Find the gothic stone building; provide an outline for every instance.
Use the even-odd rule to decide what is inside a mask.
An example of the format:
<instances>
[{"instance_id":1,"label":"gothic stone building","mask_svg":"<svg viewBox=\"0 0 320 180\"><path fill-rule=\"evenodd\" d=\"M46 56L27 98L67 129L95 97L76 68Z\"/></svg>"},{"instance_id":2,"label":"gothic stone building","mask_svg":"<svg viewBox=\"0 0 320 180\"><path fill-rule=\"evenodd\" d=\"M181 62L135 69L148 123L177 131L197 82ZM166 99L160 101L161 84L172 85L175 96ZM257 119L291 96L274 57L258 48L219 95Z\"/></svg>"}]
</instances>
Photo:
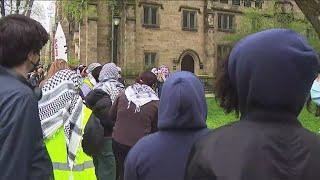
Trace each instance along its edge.
<instances>
[{"instance_id":1,"label":"gothic stone building","mask_svg":"<svg viewBox=\"0 0 320 180\"><path fill-rule=\"evenodd\" d=\"M57 18L63 22L63 26L66 32L69 50L69 54L79 60L83 64L88 64L94 62L106 63L111 61L116 63L123 69L123 73L129 75L134 75L146 69L164 64L168 66L172 71L179 70L185 70L193 72L198 75L213 77L217 63L223 59L230 50L231 46L230 42L226 41L225 35L236 32L237 25L241 18L243 9L249 7L264 8L268 5L268 1L254 0L126 0L118 1L117 6L111 6L108 1L102 0L98 1L90 0L87 6L88 13L84 15L82 22L72 31L70 31L70 25L66 22L60 7L57 4Z\"/></svg>"}]
</instances>

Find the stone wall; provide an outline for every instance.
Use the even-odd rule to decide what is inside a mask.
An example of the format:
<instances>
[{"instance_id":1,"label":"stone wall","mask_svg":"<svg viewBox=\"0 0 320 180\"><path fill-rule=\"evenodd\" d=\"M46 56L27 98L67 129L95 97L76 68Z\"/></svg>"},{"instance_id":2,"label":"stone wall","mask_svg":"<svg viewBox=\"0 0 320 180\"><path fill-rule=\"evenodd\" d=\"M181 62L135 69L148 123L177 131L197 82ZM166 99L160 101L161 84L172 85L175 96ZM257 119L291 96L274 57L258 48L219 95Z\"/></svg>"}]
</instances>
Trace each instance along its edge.
<instances>
[{"instance_id":1,"label":"stone wall","mask_svg":"<svg viewBox=\"0 0 320 180\"><path fill-rule=\"evenodd\" d=\"M217 1L209 0L204 0L200 1L196 0L125 0L120 7L120 21L117 42L117 65L122 67L124 74L135 75L144 70L144 52L153 52L157 53L156 66L167 65L172 70L180 70L183 56L188 54L192 56L194 60L195 74L213 77L217 67L217 59L218 55L217 51L218 45L231 44L224 38L234 32L224 32L218 30L218 12L226 13L235 15L234 25L237 27L242 17L242 13L245 8L242 0L240 6L232 5L232 0L227 4L223 4ZM84 13L83 22L79 24L79 32L76 44L79 51L80 62L87 65L93 62L107 63L111 61L111 29L112 25L111 8L105 0L91 0L87 8L88 15ZM151 5L159 7L158 12L159 28L149 28L143 26L143 5ZM188 31L182 30L182 9L193 10L197 11L197 31ZM267 8L273 5L271 1L264 1L263 8ZM57 17L63 19L61 12L61 8L57 8L58 13ZM302 14L295 4L295 12Z\"/></svg>"},{"instance_id":2,"label":"stone wall","mask_svg":"<svg viewBox=\"0 0 320 180\"><path fill-rule=\"evenodd\" d=\"M111 12L109 6L108 8L108 3L109 2L100 0L97 5L97 38L98 36L97 43L97 58L98 62L103 63L110 62L111 58L111 46L110 48L111 42Z\"/></svg>"},{"instance_id":3,"label":"stone wall","mask_svg":"<svg viewBox=\"0 0 320 180\"><path fill-rule=\"evenodd\" d=\"M158 11L159 15L159 28L146 28L142 26L143 18L143 6L137 1L135 5L135 9L133 9L132 5L126 7L127 12L125 25L124 44L125 42L123 53L124 51L124 64L126 64L126 69L130 69L130 71L142 71L144 67L144 52L157 52L157 58L156 65L158 66L164 64L168 66L172 70L175 65L176 69L180 69L179 58L184 51L188 49L193 50L201 60L195 60L195 72L198 74L203 72L199 70L199 62L208 63L205 55L204 48L205 37L203 21L204 15L203 9L204 5L204 1L174 1L160 0L156 3L162 4ZM182 11L178 11L182 6L186 6L199 9L201 11L197 13L198 27L197 32L185 31L182 30ZM155 2L154 0L149 2ZM133 17L129 17L133 15Z\"/></svg>"}]
</instances>

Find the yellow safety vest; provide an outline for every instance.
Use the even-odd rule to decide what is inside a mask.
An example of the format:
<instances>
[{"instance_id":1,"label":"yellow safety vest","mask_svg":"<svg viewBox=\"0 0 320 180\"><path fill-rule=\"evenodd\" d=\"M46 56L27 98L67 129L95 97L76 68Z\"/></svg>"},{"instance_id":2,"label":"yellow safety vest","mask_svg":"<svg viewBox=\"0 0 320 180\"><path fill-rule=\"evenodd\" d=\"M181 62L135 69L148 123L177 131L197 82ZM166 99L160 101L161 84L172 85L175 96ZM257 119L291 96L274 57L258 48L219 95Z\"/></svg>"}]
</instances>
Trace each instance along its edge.
<instances>
[{"instance_id":1,"label":"yellow safety vest","mask_svg":"<svg viewBox=\"0 0 320 180\"><path fill-rule=\"evenodd\" d=\"M87 85L92 89L94 86L90 81L88 78L85 78L83 81L83 83Z\"/></svg>"},{"instance_id":2,"label":"yellow safety vest","mask_svg":"<svg viewBox=\"0 0 320 180\"><path fill-rule=\"evenodd\" d=\"M75 164L71 172L68 165L67 154L67 149L65 140L65 136L64 131L62 126L61 128L53 138L46 140L46 146L53 165L54 174L55 180L96 180L95 170L92 158L84 153L81 144L76 156ZM82 131L84 131L85 126L87 123L92 113L90 109L84 106L83 111L84 115Z\"/></svg>"}]
</instances>

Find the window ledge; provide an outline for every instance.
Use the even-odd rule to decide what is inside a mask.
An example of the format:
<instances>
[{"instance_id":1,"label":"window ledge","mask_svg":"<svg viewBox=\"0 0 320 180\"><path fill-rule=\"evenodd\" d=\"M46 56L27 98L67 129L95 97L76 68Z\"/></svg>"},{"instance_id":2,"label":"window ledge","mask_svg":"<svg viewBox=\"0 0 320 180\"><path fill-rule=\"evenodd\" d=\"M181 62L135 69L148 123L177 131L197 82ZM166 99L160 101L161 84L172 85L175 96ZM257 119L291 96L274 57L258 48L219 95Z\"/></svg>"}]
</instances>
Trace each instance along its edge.
<instances>
[{"instance_id":1,"label":"window ledge","mask_svg":"<svg viewBox=\"0 0 320 180\"><path fill-rule=\"evenodd\" d=\"M181 29L184 31L194 32L198 32L198 29L197 28L193 29L184 27Z\"/></svg>"},{"instance_id":2,"label":"window ledge","mask_svg":"<svg viewBox=\"0 0 320 180\"><path fill-rule=\"evenodd\" d=\"M180 6L179 8L179 12L181 12L181 10L185 9L183 10L188 10L197 11L200 15L201 13L201 12L200 8L198 8L187 6Z\"/></svg>"},{"instance_id":3,"label":"window ledge","mask_svg":"<svg viewBox=\"0 0 320 180\"><path fill-rule=\"evenodd\" d=\"M144 28L151 29L160 29L160 26L158 25L154 25L144 24L142 25Z\"/></svg>"},{"instance_id":4,"label":"window ledge","mask_svg":"<svg viewBox=\"0 0 320 180\"><path fill-rule=\"evenodd\" d=\"M142 0L144 1L139 2L138 7L141 7L143 5L148 5L146 6L150 5L153 6L157 6L161 8L161 9L165 9L163 8L163 4L156 2L150 2L146 0Z\"/></svg>"},{"instance_id":5,"label":"window ledge","mask_svg":"<svg viewBox=\"0 0 320 180\"><path fill-rule=\"evenodd\" d=\"M237 31L233 29L228 30L230 29L220 29L219 27L218 31L223 32L230 33L234 33Z\"/></svg>"}]
</instances>

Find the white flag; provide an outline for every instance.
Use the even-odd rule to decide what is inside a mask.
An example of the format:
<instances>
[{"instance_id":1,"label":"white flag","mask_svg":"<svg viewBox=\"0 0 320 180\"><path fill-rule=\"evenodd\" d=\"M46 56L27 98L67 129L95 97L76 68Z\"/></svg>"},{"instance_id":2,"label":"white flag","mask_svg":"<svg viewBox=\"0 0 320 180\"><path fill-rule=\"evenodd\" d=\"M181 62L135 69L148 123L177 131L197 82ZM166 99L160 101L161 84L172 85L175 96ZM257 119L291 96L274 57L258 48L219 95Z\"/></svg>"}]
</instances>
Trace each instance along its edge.
<instances>
[{"instance_id":1,"label":"white flag","mask_svg":"<svg viewBox=\"0 0 320 180\"><path fill-rule=\"evenodd\" d=\"M55 60L59 59L66 60L64 61L68 62L67 55L67 48L66 39L61 25L59 21L57 28L54 39L54 50Z\"/></svg>"}]
</instances>

